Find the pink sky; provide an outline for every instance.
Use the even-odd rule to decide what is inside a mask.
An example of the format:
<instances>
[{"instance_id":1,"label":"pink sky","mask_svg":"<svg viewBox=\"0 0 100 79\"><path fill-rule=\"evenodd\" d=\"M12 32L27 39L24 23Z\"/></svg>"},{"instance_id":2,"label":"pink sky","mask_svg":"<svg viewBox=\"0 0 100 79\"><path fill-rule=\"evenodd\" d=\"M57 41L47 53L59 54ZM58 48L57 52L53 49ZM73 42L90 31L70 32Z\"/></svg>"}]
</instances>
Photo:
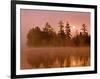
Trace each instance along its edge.
<instances>
[{"instance_id":1,"label":"pink sky","mask_svg":"<svg viewBox=\"0 0 100 79\"><path fill-rule=\"evenodd\" d=\"M33 27L38 26L42 29L45 25L46 22L49 22L52 27L52 29L53 27L55 31L58 31L59 29L58 25L59 21L63 20L62 21L64 22L64 26L65 25L67 21L68 21L71 26L72 26L71 28L72 34L73 36L75 32L75 30L81 31L80 30L81 28L83 23L84 23L88 26L87 29L89 34L90 32L90 13L88 12L77 12L61 11L55 11L39 10L25 9L21 9L21 38L22 44L23 46L26 42L26 36L29 30ZM75 27L75 29L72 28L74 25Z\"/></svg>"}]
</instances>

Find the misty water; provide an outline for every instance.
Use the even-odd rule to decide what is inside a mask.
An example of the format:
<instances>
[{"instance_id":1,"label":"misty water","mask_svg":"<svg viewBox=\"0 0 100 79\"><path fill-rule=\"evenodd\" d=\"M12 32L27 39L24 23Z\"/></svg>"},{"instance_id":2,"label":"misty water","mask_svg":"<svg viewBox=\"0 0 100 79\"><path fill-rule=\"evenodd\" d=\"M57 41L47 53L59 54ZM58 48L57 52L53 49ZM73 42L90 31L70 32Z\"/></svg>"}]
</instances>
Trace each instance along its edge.
<instances>
[{"instance_id":1,"label":"misty water","mask_svg":"<svg viewBox=\"0 0 100 79\"><path fill-rule=\"evenodd\" d=\"M33 68L31 69L38 68L52 68L67 67L79 67L86 66L90 66L90 47L41 47L43 48L39 47L41 48L32 48L22 49L21 60L21 69L29 69Z\"/></svg>"}]
</instances>

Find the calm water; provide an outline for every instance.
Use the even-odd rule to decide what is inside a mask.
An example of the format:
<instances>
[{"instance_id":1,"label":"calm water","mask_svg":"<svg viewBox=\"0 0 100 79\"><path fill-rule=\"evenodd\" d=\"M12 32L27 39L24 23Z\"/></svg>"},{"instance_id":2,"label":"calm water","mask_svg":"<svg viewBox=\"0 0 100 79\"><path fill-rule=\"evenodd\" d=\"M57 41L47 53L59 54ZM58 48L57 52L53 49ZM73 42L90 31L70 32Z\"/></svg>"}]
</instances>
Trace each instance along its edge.
<instances>
[{"instance_id":1,"label":"calm water","mask_svg":"<svg viewBox=\"0 0 100 79\"><path fill-rule=\"evenodd\" d=\"M64 47L60 48L34 48L25 50L25 48L22 52L21 59L21 67L22 69L35 68L52 68L67 67L77 67L86 66L90 66L90 48L88 47L77 47L75 48L69 47L63 48Z\"/></svg>"}]
</instances>

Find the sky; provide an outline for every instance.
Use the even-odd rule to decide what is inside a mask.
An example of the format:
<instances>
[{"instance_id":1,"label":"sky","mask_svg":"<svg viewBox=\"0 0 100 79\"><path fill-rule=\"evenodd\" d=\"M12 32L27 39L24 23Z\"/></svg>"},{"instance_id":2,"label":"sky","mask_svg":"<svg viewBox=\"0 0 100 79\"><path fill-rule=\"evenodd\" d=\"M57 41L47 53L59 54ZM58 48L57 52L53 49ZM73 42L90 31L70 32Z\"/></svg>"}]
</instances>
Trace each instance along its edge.
<instances>
[{"instance_id":1,"label":"sky","mask_svg":"<svg viewBox=\"0 0 100 79\"><path fill-rule=\"evenodd\" d=\"M26 44L26 40L27 40L26 38L27 34L31 28L36 27L36 26L40 27L41 30L45 25L46 22L50 22L49 23L56 32L59 30L59 21L63 21L63 22L65 26L67 22L69 23L71 27L71 32L73 37L74 36L77 29L79 33L81 31L80 29L82 28L82 24L86 24L87 26L87 30L90 35L90 25L91 27L90 22L90 13L88 12L77 12L69 11L71 12L67 11L56 11L46 10L42 10L26 9L21 9L20 20L21 18L21 40L23 45Z\"/></svg>"}]
</instances>

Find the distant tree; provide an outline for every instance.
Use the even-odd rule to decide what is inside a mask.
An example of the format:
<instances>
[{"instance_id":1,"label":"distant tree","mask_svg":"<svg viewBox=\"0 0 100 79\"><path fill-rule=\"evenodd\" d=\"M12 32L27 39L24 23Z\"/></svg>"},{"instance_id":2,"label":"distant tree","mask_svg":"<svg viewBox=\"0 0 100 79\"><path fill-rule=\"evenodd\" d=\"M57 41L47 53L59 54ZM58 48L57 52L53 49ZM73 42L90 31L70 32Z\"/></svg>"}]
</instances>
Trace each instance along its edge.
<instances>
[{"instance_id":1,"label":"distant tree","mask_svg":"<svg viewBox=\"0 0 100 79\"><path fill-rule=\"evenodd\" d=\"M51 25L47 22L46 21L45 27L43 29L44 32L50 32L48 31L52 30Z\"/></svg>"},{"instance_id":2,"label":"distant tree","mask_svg":"<svg viewBox=\"0 0 100 79\"><path fill-rule=\"evenodd\" d=\"M71 39L71 31L70 27L71 27L67 21L65 28L66 28L66 39L69 40Z\"/></svg>"},{"instance_id":3,"label":"distant tree","mask_svg":"<svg viewBox=\"0 0 100 79\"><path fill-rule=\"evenodd\" d=\"M31 47L34 46L38 46L41 42L41 31L39 27L37 26L34 28L33 28L28 32L27 37L27 45Z\"/></svg>"},{"instance_id":4,"label":"distant tree","mask_svg":"<svg viewBox=\"0 0 100 79\"><path fill-rule=\"evenodd\" d=\"M87 28L86 24L84 24L82 25L82 29L81 29L83 34L85 35L87 32Z\"/></svg>"},{"instance_id":5,"label":"distant tree","mask_svg":"<svg viewBox=\"0 0 100 79\"><path fill-rule=\"evenodd\" d=\"M62 21L59 22L60 32L62 31L64 26Z\"/></svg>"},{"instance_id":6,"label":"distant tree","mask_svg":"<svg viewBox=\"0 0 100 79\"><path fill-rule=\"evenodd\" d=\"M27 45L29 46L33 46L33 42L34 36L33 37L34 32L34 28L33 28L31 29L30 29L27 35Z\"/></svg>"},{"instance_id":7,"label":"distant tree","mask_svg":"<svg viewBox=\"0 0 100 79\"><path fill-rule=\"evenodd\" d=\"M65 45L66 35L63 28L64 26L62 21L60 21L59 24L60 30L58 32L58 36L59 44L62 45L60 46Z\"/></svg>"},{"instance_id":8,"label":"distant tree","mask_svg":"<svg viewBox=\"0 0 100 79\"><path fill-rule=\"evenodd\" d=\"M86 43L89 47L90 45L90 38L91 38L89 34L85 41L86 41Z\"/></svg>"},{"instance_id":9,"label":"distant tree","mask_svg":"<svg viewBox=\"0 0 100 79\"><path fill-rule=\"evenodd\" d=\"M53 45L51 46L56 45L54 44L56 40L55 37L56 39L56 34L51 26L47 21L44 28L43 27L42 36L42 42L45 46L46 45L50 46Z\"/></svg>"},{"instance_id":10,"label":"distant tree","mask_svg":"<svg viewBox=\"0 0 100 79\"><path fill-rule=\"evenodd\" d=\"M86 24L82 24L82 30L81 28L82 32L80 32L81 42L82 40L83 45L89 45L90 43L90 35L88 35L87 29L87 25Z\"/></svg>"},{"instance_id":11,"label":"distant tree","mask_svg":"<svg viewBox=\"0 0 100 79\"><path fill-rule=\"evenodd\" d=\"M80 44L80 37L77 29L76 31L76 35L73 39L75 46L79 46Z\"/></svg>"}]
</instances>

